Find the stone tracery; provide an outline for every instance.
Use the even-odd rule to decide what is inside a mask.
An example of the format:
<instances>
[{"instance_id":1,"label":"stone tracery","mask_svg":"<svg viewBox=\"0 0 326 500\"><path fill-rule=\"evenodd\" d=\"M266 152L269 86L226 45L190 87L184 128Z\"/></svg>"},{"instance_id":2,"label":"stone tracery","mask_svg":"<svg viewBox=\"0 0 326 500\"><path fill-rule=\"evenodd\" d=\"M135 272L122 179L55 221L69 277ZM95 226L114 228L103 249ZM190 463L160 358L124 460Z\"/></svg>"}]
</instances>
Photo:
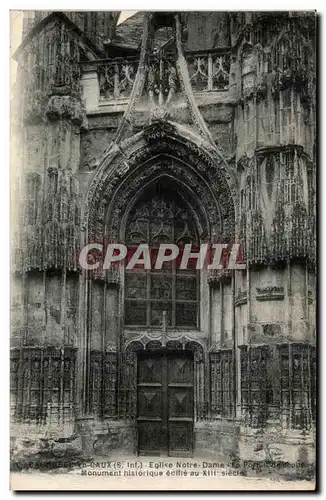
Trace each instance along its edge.
<instances>
[{"instance_id":1,"label":"stone tracery","mask_svg":"<svg viewBox=\"0 0 326 500\"><path fill-rule=\"evenodd\" d=\"M161 141L151 141L149 134L157 125L155 125L129 141L132 150L130 155L126 157L126 147L121 144L120 149L124 151L124 160L120 163L115 153L110 167L103 166L108 162L111 155L102 164L95 176L89 189L88 199L84 216L84 224L88 225L88 238L94 237L93 233L98 223L103 224L105 201L115 199L114 189L116 185L120 188L124 181L130 183L129 178L135 178L134 183L140 186L150 176L147 172L137 175L136 171L140 170L141 165L145 167L148 162L153 162L162 156L165 160L163 166L179 179L189 178L188 186L192 186L203 196L208 208L209 217L215 217L213 206L220 207L221 217L218 227L216 219L210 221L214 228L214 232L221 234L223 221L223 238L232 238L234 230L235 219L232 194L234 189L231 178L227 173L227 168L223 167L223 160L216 165L213 159L200 147L187 139L186 143L180 136L171 135L164 130L169 127L164 124L158 124L163 133ZM113 238L117 238L117 223L120 219L121 214L115 207L112 224ZM124 194L124 202L120 203L121 198L117 196L118 203L123 205L128 197L129 185ZM150 171L159 171L163 168L153 164ZM100 206L99 219L96 223L96 206ZM209 182L213 185L214 191L210 194ZM169 164L169 156L176 161ZM204 191L201 186L206 176ZM140 147L136 148L136 141L139 142ZM187 157L186 167L182 167L185 161ZM144 144L142 135L147 140ZM204 167L205 163L210 167Z\"/></svg>"},{"instance_id":2,"label":"stone tracery","mask_svg":"<svg viewBox=\"0 0 326 500\"><path fill-rule=\"evenodd\" d=\"M240 427L251 433L259 424L261 432L270 432L267 419L272 418L281 426L312 429L314 412L315 334L314 330L315 244L314 88L313 19L280 13L277 23L271 21L275 13L223 13L225 22L230 25L231 46L216 53L232 55L219 63L223 93L212 79L218 66L205 69L205 97L195 93L190 80L199 68L192 70L188 63L194 55L183 55L186 38L179 15L173 16L176 27L176 56L163 86L171 91L169 99L155 99L151 113L141 108L141 97L147 103L154 86L146 89L153 13L146 20L141 54L123 59L141 61L132 77L125 67L125 103L113 99L113 109L106 102L94 102L93 94L120 90L111 73L102 89L92 87L83 105L80 94L97 81L102 56L71 26L63 14L51 14L24 43L20 58L27 62L24 112L16 115L26 123L28 132L21 149L24 171L18 184L27 181L23 226L18 243L19 289L12 304L15 321L13 352L13 382L17 417L43 415L38 422L71 419L77 394L78 410L118 420L126 433L126 421L136 419L136 349L182 351L191 347L195 352L196 416L205 421L203 435L210 428L207 419L233 419L227 434L238 444L242 438L231 434ZM201 280L201 328L177 332L165 320L153 329L146 326L139 339L139 330L125 327L123 300L125 285L123 273L115 271L84 276L77 267L77 243L123 239L128 211L145 186L159 180L172 180L190 206L201 239L226 240L239 237L245 251L247 270L235 276L227 269ZM39 64L42 54L48 62L49 40L56 41L54 64L45 74ZM36 402L23 400L24 389L33 391ZM49 386L53 388L53 400L46 409L46 397ZM91 165L85 158L89 147L95 160ZM78 373L75 394L72 388L73 373ZM211 48L202 55L211 65ZM45 43L34 43L36 32ZM66 80L63 68L70 65ZM262 416L259 407L268 408ZM99 404L102 393L106 403Z\"/></svg>"}]
</instances>

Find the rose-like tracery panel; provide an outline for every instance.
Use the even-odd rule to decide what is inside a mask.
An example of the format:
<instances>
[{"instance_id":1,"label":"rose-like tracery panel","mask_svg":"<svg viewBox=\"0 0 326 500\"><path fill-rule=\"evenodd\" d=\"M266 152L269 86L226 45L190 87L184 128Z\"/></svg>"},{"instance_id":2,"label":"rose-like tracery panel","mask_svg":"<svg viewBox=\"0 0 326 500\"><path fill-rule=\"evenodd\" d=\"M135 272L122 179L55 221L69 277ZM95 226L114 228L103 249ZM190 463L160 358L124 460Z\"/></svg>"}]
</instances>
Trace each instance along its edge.
<instances>
[{"instance_id":1,"label":"rose-like tracery panel","mask_svg":"<svg viewBox=\"0 0 326 500\"><path fill-rule=\"evenodd\" d=\"M125 178L113 195L107 209L107 217L104 222L107 237L111 239L125 239L125 232L126 218L139 197L141 192L145 190L160 178L170 179L170 185L178 185L178 197L184 200L195 221L200 239L207 239L211 233L221 234L224 224L218 203L207 181L189 166L179 159L163 155L153 157L149 161L132 170Z\"/></svg>"}]
</instances>

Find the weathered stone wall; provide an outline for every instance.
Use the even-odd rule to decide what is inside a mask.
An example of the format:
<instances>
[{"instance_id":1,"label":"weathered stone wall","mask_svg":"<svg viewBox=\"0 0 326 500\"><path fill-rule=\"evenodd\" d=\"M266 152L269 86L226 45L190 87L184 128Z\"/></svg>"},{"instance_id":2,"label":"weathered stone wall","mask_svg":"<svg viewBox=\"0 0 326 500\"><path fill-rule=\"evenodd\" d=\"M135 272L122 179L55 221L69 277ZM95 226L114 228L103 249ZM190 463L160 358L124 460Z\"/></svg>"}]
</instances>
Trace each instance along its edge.
<instances>
[{"instance_id":1,"label":"weathered stone wall","mask_svg":"<svg viewBox=\"0 0 326 500\"><path fill-rule=\"evenodd\" d=\"M234 196L229 206L235 208L235 239L242 242L247 269L234 275L226 270L208 277L202 272L199 340L207 347L205 370L198 372L197 403L201 419L211 412L217 420L196 422L195 454L209 451L215 456L260 460L272 440L284 461L296 461L304 453L309 463L313 458L314 397L315 287L315 130L313 16L280 15L275 25L272 13L218 13L189 13L183 18L189 35L182 42L186 50L228 49L231 73L221 81L227 88L196 92L185 78L182 85L176 84L173 104L161 120L169 130L150 128L153 118L148 81L126 121L120 146L146 128L148 136L127 151L122 149L110 168L120 162L126 172L135 167L135 148L140 147L139 161L150 161L150 155L161 154L160 144L170 140L170 121L179 124L178 141L185 145L184 135L190 139L181 152L181 159L203 170L200 175L209 177L218 172ZM33 37L26 39L19 54L22 107L15 112L15 126L19 134L15 188L17 197L12 294L13 362L18 375L12 374L14 399L12 409L18 408L20 420L32 419L36 424L16 424L12 434L34 432L29 442L15 445L31 454L51 439L60 447L61 432L74 453L104 453L123 448L134 454L136 445L135 426L120 419L135 405L135 394L128 385L121 390L121 380L135 377L132 364L125 364L120 351L124 339L131 340L135 332L124 332L122 323L123 297L118 278L101 276L87 281L78 266L78 253L88 228L81 227L89 188L125 116L130 95L115 102L102 99L96 50L85 43L62 17L54 17ZM87 13L85 29L103 50L103 37L114 35L114 15L108 33L103 18ZM200 147L208 142L217 164L208 165ZM74 427L73 421L84 414L96 416L96 422ZM105 219L104 209L111 200L101 200L101 224ZM278 433L282 429L292 429L289 439ZM221 197L220 182L211 185ZM257 407L267 408L269 414L261 416ZM174 145L168 150L168 154L179 154ZM219 415L232 416L233 420L223 420ZM303 383L300 373L310 373ZM299 427L308 437L299 436ZM83 434L83 443L76 435Z\"/></svg>"},{"instance_id":2,"label":"weathered stone wall","mask_svg":"<svg viewBox=\"0 0 326 500\"><path fill-rule=\"evenodd\" d=\"M77 272L80 211L79 213L77 172L80 164L80 128L85 121L85 114L81 100L79 80L79 53L78 35L60 14L51 16L25 37L17 55L19 66L14 115L16 131L20 146L14 181L16 188L14 212L18 214L13 229L13 262L12 269L21 292L13 296L20 296L19 303L14 302L12 340L12 366L11 375L13 436L19 449L24 448L23 454L28 454L37 448L49 451L55 441L61 448L60 439L68 439L72 431L77 410L75 385L76 375L76 349L78 344L79 320L79 276Z\"/></svg>"},{"instance_id":3,"label":"weathered stone wall","mask_svg":"<svg viewBox=\"0 0 326 500\"><path fill-rule=\"evenodd\" d=\"M222 48L230 46L230 22L229 13L225 12L187 12L185 23L188 35L186 46L186 50L208 50L214 48Z\"/></svg>"},{"instance_id":4,"label":"weathered stone wall","mask_svg":"<svg viewBox=\"0 0 326 500\"><path fill-rule=\"evenodd\" d=\"M239 457L239 425L237 421L220 419L215 421L205 421L196 423L195 430L195 456L201 456L206 458L211 457L216 461L221 463L225 462L229 463Z\"/></svg>"},{"instance_id":5,"label":"weathered stone wall","mask_svg":"<svg viewBox=\"0 0 326 500\"><path fill-rule=\"evenodd\" d=\"M255 462L283 464L297 464L297 468L299 469L310 464L314 464L316 459L315 436L312 434L304 435L300 432L290 431L288 429L282 433L275 429L271 428L263 434L245 432L244 435L241 430L238 438L239 454L239 459L246 463Z\"/></svg>"}]
</instances>

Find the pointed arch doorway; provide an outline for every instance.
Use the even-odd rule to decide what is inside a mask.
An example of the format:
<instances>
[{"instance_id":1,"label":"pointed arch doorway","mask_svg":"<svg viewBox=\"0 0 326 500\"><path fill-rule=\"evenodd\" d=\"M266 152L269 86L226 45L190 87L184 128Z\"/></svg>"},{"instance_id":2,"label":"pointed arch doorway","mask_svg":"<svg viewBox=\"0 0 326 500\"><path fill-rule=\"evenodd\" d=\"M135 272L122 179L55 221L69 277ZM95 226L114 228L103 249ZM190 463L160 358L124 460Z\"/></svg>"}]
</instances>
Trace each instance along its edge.
<instances>
[{"instance_id":1,"label":"pointed arch doorway","mask_svg":"<svg viewBox=\"0 0 326 500\"><path fill-rule=\"evenodd\" d=\"M137 366L137 415L138 455L192 457L194 444L194 364L193 353L188 350L162 350L156 351L146 350L138 353Z\"/></svg>"},{"instance_id":2,"label":"pointed arch doorway","mask_svg":"<svg viewBox=\"0 0 326 500\"><path fill-rule=\"evenodd\" d=\"M167 261L160 270L135 268L132 273L123 266L116 271L90 273L81 280L80 310L91 311L91 303L97 296L92 292L103 284L103 300L106 307L105 326L102 342L103 356L115 356L117 369L114 388L110 377L103 378L103 393L111 395L113 389L117 398L110 397L108 408L130 436L133 451L160 455L166 452L171 455L190 456L195 445L193 427L207 417L209 405L209 364L208 347L210 340L210 308L206 307L209 294L209 284L205 274L190 265L181 274L179 266ZM158 244L172 242L182 246L188 243L199 244L219 235L222 241L231 241L234 236L234 185L227 163L220 154L212 156L209 144L190 130L171 122L155 122L143 131L123 141L104 155L89 187L83 215L83 229L82 240L85 244L97 241L120 241L131 247L146 242L155 256ZM172 416L175 420L167 421L171 413L161 414L163 437L148 449L145 430L150 428L147 420L141 429L139 417L151 418L140 412L140 384L145 383L138 376L138 351L150 350L154 344L158 350L193 351L192 376L193 398L191 415ZM94 329L89 312L86 318L82 317L80 323L82 346L79 362L84 375L79 388L87 414L92 384L91 341ZM168 376L170 372L167 355L164 351L162 360L166 365L166 376L154 383L160 384L163 397L170 398ZM186 425L186 417L191 419L186 437L182 438L182 425ZM152 434L157 433L157 427L154 420ZM163 312L166 319L166 325L163 329ZM176 379L171 384L183 383Z\"/></svg>"},{"instance_id":3,"label":"pointed arch doorway","mask_svg":"<svg viewBox=\"0 0 326 500\"><path fill-rule=\"evenodd\" d=\"M162 456L192 456L194 444L194 359L192 351L166 349L161 346L160 350L148 348L137 353L137 447L139 455ZM125 308L125 328L136 328L140 330L163 331L165 322L167 329L175 334L186 329L199 329L199 274L193 261L186 270L179 269L178 262L174 260L165 263L161 269L145 270L140 268L125 272L124 302ZM126 211L123 237L129 248L142 243L148 244L152 255L156 254L161 243L173 243L182 248L188 242L197 247L203 232L202 211L193 195L179 182L166 174L157 177L149 182L135 195Z\"/></svg>"}]
</instances>

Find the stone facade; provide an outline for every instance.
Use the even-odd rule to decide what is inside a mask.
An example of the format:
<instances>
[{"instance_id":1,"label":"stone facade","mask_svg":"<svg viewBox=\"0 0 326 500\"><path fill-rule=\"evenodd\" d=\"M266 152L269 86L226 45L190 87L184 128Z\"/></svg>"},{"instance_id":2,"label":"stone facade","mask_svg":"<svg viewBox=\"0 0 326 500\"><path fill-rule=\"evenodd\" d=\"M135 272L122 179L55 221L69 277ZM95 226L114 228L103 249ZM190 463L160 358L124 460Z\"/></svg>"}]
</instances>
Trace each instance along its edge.
<instances>
[{"instance_id":1,"label":"stone facade","mask_svg":"<svg viewBox=\"0 0 326 500\"><path fill-rule=\"evenodd\" d=\"M151 348L193 351L195 371L194 404L194 453L248 461L314 462L316 368L315 363L316 243L315 51L316 21L314 13L290 12L140 13L117 28L118 12L37 13L17 52L18 73L12 119L13 137L13 196L11 392L13 458L46 454L50 448L64 454L107 455L114 449L137 453L137 351ZM195 323L185 304L172 314L165 330L160 323L129 324L128 283L124 270L101 272L81 270L77 257L85 243L125 240L129 215L145 186L157 185L176 191L196 220L198 241L221 242L239 241L244 249L245 271L200 271ZM133 35L128 47L128 25Z\"/></svg>"}]
</instances>

